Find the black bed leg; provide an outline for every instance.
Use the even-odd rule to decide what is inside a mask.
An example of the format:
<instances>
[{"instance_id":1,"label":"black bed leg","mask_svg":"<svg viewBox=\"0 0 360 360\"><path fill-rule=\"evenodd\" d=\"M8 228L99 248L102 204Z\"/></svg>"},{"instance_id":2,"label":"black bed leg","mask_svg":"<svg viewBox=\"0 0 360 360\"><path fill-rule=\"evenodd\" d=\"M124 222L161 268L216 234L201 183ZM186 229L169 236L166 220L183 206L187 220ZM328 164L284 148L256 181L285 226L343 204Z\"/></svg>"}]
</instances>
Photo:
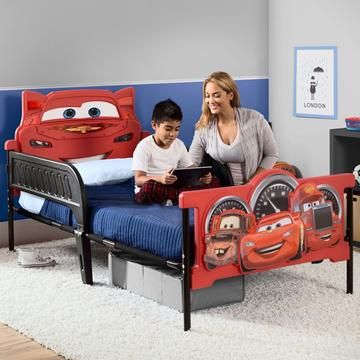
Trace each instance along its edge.
<instances>
[{"instance_id":1,"label":"black bed leg","mask_svg":"<svg viewBox=\"0 0 360 360\"><path fill-rule=\"evenodd\" d=\"M91 285L93 284L92 268L91 251L91 247L89 238L87 238L83 232L78 231L78 234L76 234L76 238L77 248L80 266L80 270L83 283Z\"/></svg>"},{"instance_id":2,"label":"black bed leg","mask_svg":"<svg viewBox=\"0 0 360 360\"><path fill-rule=\"evenodd\" d=\"M347 240L349 243L349 258L347 261L346 268L347 288L346 292L352 294L353 292L353 188L347 188L346 190L347 200L346 204L347 208L347 213L346 236Z\"/></svg>"},{"instance_id":3,"label":"black bed leg","mask_svg":"<svg viewBox=\"0 0 360 360\"><path fill-rule=\"evenodd\" d=\"M191 265L190 246L190 242L189 213L189 209L183 209L182 212L183 241L182 269L183 277L183 284L182 288L183 296L183 304L184 326L184 331L190 330L191 326L191 301L190 297L191 281Z\"/></svg>"},{"instance_id":4,"label":"black bed leg","mask_svg":"<svg viewBox=\"0 0 360 360\"><path fill-rule=\"evenodd\" d=\"M14 251L14 218L13 201L13 197L12 188L10 187L11 183L12 175L11 177L9 162L10 162L9 155L9 151L7 154L7 176L8 186L7 190L8 210L8 246L10 251Z\"/></svg>"},{"instance_id":5,"label":"black bed leg","mask_svg":"<svg viewBox=\"0 0 360 360\"><path fill-rule=\"evenodd\" d=\"M9 197L8 204L8 246L10 251L14 251L14 221L13 206L12 195L9 194L8 197ZM10 188L7 192L11 192ZM11 196L11 200L10 198Z\"/></svg>"},{"instance_id":6,"label":"black bed leg","mask_svg":"<svg viewBox=\"0 0 360 360\"><path fill-rule=\"evenodd\" d=\"M345 291L349 294L353 294L353 252L352 254L353 250L351 245L350 253L351 252L349 261L348 259L347 262L347 291Z\"/></svg>"}]
</instances>

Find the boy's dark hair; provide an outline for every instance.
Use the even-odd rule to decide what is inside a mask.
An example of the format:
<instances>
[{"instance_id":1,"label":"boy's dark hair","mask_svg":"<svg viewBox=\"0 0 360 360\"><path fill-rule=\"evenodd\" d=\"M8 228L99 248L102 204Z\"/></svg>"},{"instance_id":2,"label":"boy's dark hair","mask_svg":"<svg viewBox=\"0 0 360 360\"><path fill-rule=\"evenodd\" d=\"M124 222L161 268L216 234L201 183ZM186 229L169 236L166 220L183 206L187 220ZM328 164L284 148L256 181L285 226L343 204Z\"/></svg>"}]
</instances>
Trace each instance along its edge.
<instances>
[{"instance_id":1,"label":"boy's dark hair","mask_svg":"<svg viewBox=\"0 0 360 360\"><path fill-rule=\"evenodd\" d=\"M158 125L167 120L173 120L182 121L182 112L180 106L170 99L168 99L157 103L154 107L152 117L152 121L154 121L154 123Z\"/></svg>"}]
</instances>

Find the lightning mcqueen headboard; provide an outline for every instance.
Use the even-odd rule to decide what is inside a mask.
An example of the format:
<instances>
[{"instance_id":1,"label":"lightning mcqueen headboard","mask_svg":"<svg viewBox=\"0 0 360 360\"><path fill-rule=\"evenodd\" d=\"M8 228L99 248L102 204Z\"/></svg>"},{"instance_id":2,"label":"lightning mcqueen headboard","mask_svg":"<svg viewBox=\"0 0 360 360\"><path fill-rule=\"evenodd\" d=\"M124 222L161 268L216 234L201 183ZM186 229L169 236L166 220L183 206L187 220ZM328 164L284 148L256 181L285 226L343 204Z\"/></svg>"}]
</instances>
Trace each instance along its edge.
<instances>
[{"instance_id":1,"label":"lightning mcqueen headboard","mask_svg":"<svg viewBox=\"0 0 360 360\"><path fill-rule=\"evenodd\" d=\"M90 240L97 241L111 248L131 253L142 259L151 259L161 265L176 268L183 273L184 330L190 329L190 294L192 290L210 287L216 280L259 272L307 262L317 262L327 259L331 261L347 261L347 292L352 293L353 274L352 251L352 189L355 180L351 173L300 179L283 170L266 170L244 185L180 193L179 208L168 209L160 206L145 206L134 204L132 190L124 195L122 185L118 186L118 193L109 195L105 185L96 196L96 207L91 202L90 189L85 187L80 172L71 164L80 160L130 157L136 145L144 135L134 112L133 89L125 89L115 93L95 90L77 91L63 91L47 95L25 92L23 98L23 117L14 139L7 142L5 147L8 152L8 167L9 249L14 250L14 211L52 226L58 227L73 234L76 239L83 283L92 284L92 272ZM55 219L44 212L36 214L14 206L14 196L19 190L42 197L53 207L59 206L70 211L75 218ZM173 221L180 221L180 226L175 222L175 232L165 238L165 232L156 233L152 241L151 237L154 228L166 226ZM96 228L105 211L108 219L114 216L115 227L108 233L106 227ZM345 225L344 191L347 193L347 221ZM165 251L172 243L175 250L169 255ZM158 220L157 226L150 220L154 214ZM106 200L99 205L101 193ZM132 234L140 228L140 235ZM195 216L188 216L191 210ZM125 228L131 222L132 228ZM145 233L147 239L140 239Z\"/></svg>"},{"instance_id":2,"label":"lightning mcqueen headboard","mask_svg":"<svg viewBox=\"0 0 360 360\"><path fill-rule=\"evenodd\" d=\"M90 89L86 90L69 90L53 92L47 95L29 91L24 91L22 97L22 120L16 131L15 139L6 142L5 149L18 151L24 153L59 161L72 162L94 159L121 158L131 157L136 146L140 139L149 133L141 131L141 125L136 116L134 108L134 88L126 88L113 93L107 90Z\"/></svg>"}]
</instances>

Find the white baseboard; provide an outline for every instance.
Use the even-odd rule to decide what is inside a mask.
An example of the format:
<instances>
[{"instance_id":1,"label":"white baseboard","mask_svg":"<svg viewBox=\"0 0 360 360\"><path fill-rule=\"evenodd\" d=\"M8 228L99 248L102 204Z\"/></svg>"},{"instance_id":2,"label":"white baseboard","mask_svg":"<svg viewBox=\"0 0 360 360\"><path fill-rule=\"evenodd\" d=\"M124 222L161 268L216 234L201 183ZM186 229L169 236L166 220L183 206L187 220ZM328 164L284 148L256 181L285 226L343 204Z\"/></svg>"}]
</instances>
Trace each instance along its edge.
<instances>
[{"instance_id":1,"label":"white baseboard","mask_svg":"<svg viewBox=\"0 0 360 360\"><path fill-rule=\"evenodd\" d=\"M15 246L25 244L41 242L46 241L64 239L70 237L71 235L61 230L51 226L46 225L31 219L27 219L23 220L19 220L15 221L14 226L14 230ZM0 222L0 247L8 247L8 222Z\"/></svg>"}]
</instances>

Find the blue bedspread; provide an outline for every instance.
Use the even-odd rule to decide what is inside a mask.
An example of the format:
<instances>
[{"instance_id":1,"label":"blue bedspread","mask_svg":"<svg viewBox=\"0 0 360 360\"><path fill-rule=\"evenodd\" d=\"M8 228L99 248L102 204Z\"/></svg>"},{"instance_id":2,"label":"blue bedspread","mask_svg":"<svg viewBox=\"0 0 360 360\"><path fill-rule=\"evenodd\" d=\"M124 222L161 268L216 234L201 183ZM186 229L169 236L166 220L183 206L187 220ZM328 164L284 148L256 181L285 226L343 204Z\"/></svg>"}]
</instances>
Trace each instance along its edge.
<instances>
[{"instance_id":1,"label":"blue bedspread","mask_svg":"<svg viewBox=\"0 0 360 360\"><path fill-rule=\"evenodd\" d=\"M181 261L182 249L182 223L181 210L176 206L165 207L156 204L152 205L145 205L139 204L134 201L134 187L133 180L130 180L125 183L114 185L96 186L86 187L88 202L90 225L90 231L94 234L105 237L106 239L118 241L129 246L144 250L159 256L176 261ZM49 201L45 201L40 214L57 222L75 227L76 221L68 207ZM191 215L190 223L194 222Z\"/></svg>"}]
</instances>

